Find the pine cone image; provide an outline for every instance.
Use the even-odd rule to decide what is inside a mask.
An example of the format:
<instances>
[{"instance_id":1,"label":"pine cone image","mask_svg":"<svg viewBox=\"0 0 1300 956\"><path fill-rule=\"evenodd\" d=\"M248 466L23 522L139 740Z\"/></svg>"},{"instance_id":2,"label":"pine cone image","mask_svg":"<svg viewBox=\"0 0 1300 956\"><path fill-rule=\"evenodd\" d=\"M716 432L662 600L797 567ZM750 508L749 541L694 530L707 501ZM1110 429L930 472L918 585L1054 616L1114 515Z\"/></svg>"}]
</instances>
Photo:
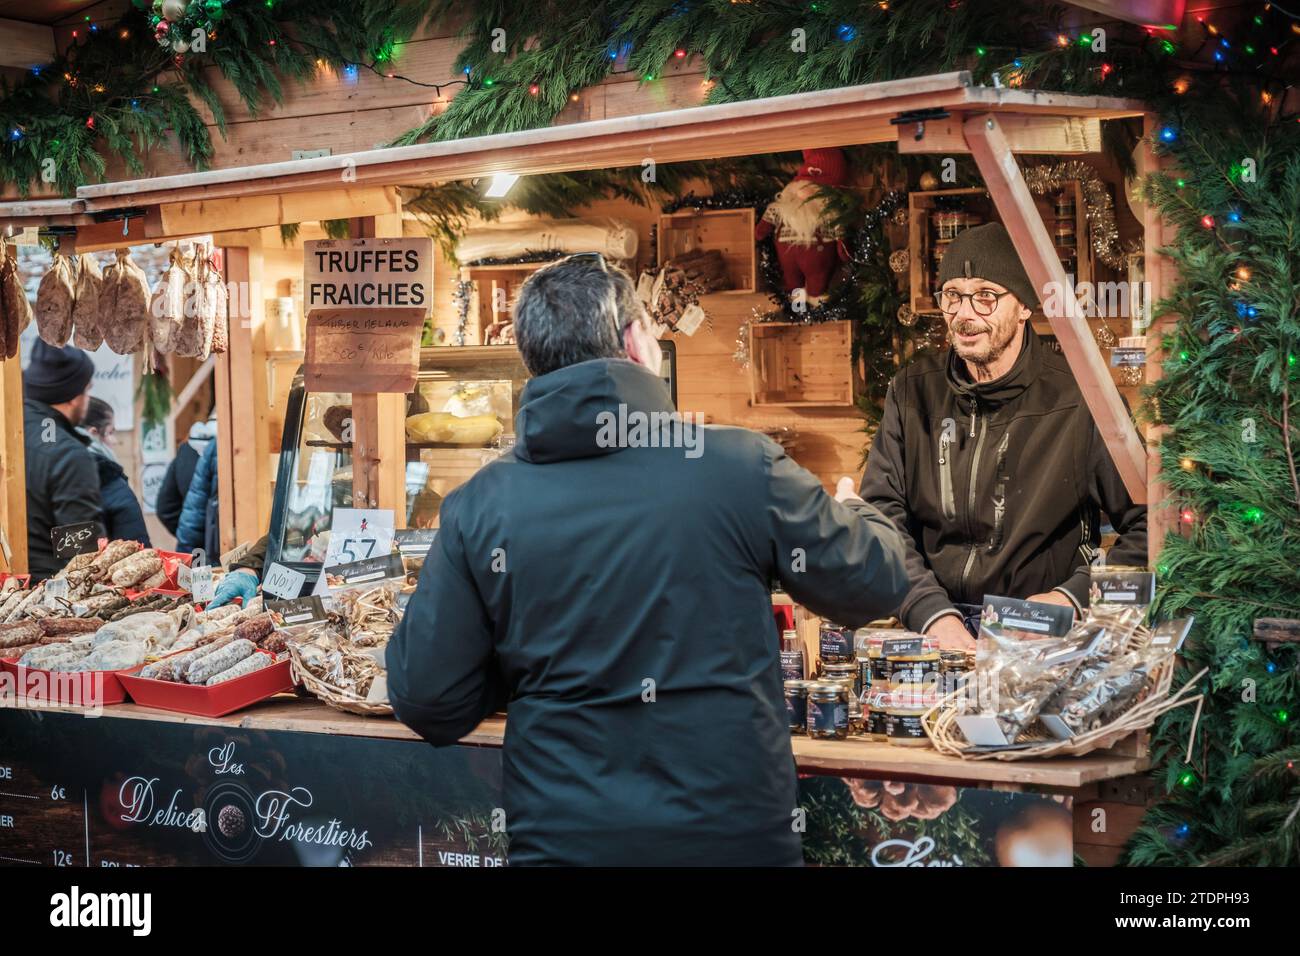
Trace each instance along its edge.
<instances>
[{"instance_id":1,"label":"pine cone image","mask_svg":"<svg viewBox=\"0 0 1300 956\"><path fill-rule=\"evenodd\" d=\"M897 822L910 818L921 819L936 819L957 803L958 793L956 787L886 781L846 779L854 803L865 809L878 809L886 819Z\"/></svg>"}]
</instances>

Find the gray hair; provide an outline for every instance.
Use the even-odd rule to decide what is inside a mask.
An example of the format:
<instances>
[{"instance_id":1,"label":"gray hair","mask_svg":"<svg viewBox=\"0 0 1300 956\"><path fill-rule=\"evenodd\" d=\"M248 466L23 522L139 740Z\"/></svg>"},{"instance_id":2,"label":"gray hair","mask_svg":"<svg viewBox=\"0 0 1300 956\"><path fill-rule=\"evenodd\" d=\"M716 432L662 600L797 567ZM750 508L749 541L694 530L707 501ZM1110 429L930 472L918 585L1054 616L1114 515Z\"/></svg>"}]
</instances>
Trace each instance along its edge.
<instances>
[{"instance_id":1,"label":"gray hair","mask_svg":"<svg viewBox=\"0 0 1300 956\"><path fill-rule=\"evenodd\" d=\"M592 256L564 259L541 268L527 279L520 289L514 314L515 338L524 363L532 375L539 376L576 363L597 359L626 357L622 332L633 322L646 317L628 273Z\"/></svg>"}]
</instances>

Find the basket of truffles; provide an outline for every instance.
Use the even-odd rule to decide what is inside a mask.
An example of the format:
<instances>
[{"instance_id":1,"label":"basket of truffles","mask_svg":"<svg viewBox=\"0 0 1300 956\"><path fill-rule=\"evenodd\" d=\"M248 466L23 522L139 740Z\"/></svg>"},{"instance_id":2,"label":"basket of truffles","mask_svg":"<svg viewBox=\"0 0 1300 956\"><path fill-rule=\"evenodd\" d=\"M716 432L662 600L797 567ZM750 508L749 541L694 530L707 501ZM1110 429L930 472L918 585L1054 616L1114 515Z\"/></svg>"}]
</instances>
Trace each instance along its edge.
<instances>
[{"instance_id":1,"label":"basket of truffles","mask_svg":"<svg viewBox=\"0 0 1300 956\"><path fill-rule=\"evenodd\" d=\"M1143 623L1146 605L1098 602L1094 577L1094 601L1086 618L1058 636L1036 636L986 623L981 628L974 674L966 687L944 697L922 717L924 730L938 751L965 759L1025 760L1061 755L1077 756L1112 747L1135 732L1149 729L1163 712L1202 700L1195 688L1205 673L1204 669L1175 691L1173 685L1178 651L1194 623L1191 617L1150 626Z\"/></svg>"}]
</instances>

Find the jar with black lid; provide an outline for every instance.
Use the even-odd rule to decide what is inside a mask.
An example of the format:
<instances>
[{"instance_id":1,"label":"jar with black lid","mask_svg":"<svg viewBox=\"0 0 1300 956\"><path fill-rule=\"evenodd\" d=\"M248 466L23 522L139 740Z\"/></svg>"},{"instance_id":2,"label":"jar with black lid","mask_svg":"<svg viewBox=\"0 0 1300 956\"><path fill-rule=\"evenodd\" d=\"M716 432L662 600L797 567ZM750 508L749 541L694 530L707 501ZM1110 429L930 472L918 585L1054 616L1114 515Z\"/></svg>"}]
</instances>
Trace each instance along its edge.
<instances>
[{"instance_id":1,"label":"jar with black lid","mask_svg":"<svg viewBox=\"0 0 1300 956\"><path fill-rule=\"evenodd\" d=\"M846 739L848 735L849 721L848 690L842 683L831 681L814 682L808 689L808 736L818 739Z\"/></svg>"},{"instance_id":2,"label":"jar with black lid","mask_svg":"<svg viewBox=\"0 0 1300 956\"><path fill-rule=\"evenodd\" d=\"M792 679L784 681L784 692L788 718L789 728L792 735L805 734L807 730L809 682L801 679Z\"/></svg>"}]
</instances>

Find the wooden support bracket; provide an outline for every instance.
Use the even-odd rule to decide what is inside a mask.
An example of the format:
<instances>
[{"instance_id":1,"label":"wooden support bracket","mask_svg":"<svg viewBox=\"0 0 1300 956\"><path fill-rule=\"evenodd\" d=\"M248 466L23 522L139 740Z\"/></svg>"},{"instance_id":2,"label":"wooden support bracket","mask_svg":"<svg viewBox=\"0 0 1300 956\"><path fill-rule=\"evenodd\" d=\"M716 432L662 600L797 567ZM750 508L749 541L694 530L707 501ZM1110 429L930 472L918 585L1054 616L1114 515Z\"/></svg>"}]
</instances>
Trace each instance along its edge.
<instances>
[{"instance_id":1,"label":"wooden support bracket","mask_svg":"<svg viewBox=\"0 0 1300 956\"><path fill-rule=\"evenodd\" d=\"M964 124L965 137L985 183L1030 278L1044 302L1046 316L1079 385L1080 390L1133 503L1147 504L1147 453L1102 356L1044 224L997 118L990 114L970 117Z\"/></svg>"}]
</instances>

